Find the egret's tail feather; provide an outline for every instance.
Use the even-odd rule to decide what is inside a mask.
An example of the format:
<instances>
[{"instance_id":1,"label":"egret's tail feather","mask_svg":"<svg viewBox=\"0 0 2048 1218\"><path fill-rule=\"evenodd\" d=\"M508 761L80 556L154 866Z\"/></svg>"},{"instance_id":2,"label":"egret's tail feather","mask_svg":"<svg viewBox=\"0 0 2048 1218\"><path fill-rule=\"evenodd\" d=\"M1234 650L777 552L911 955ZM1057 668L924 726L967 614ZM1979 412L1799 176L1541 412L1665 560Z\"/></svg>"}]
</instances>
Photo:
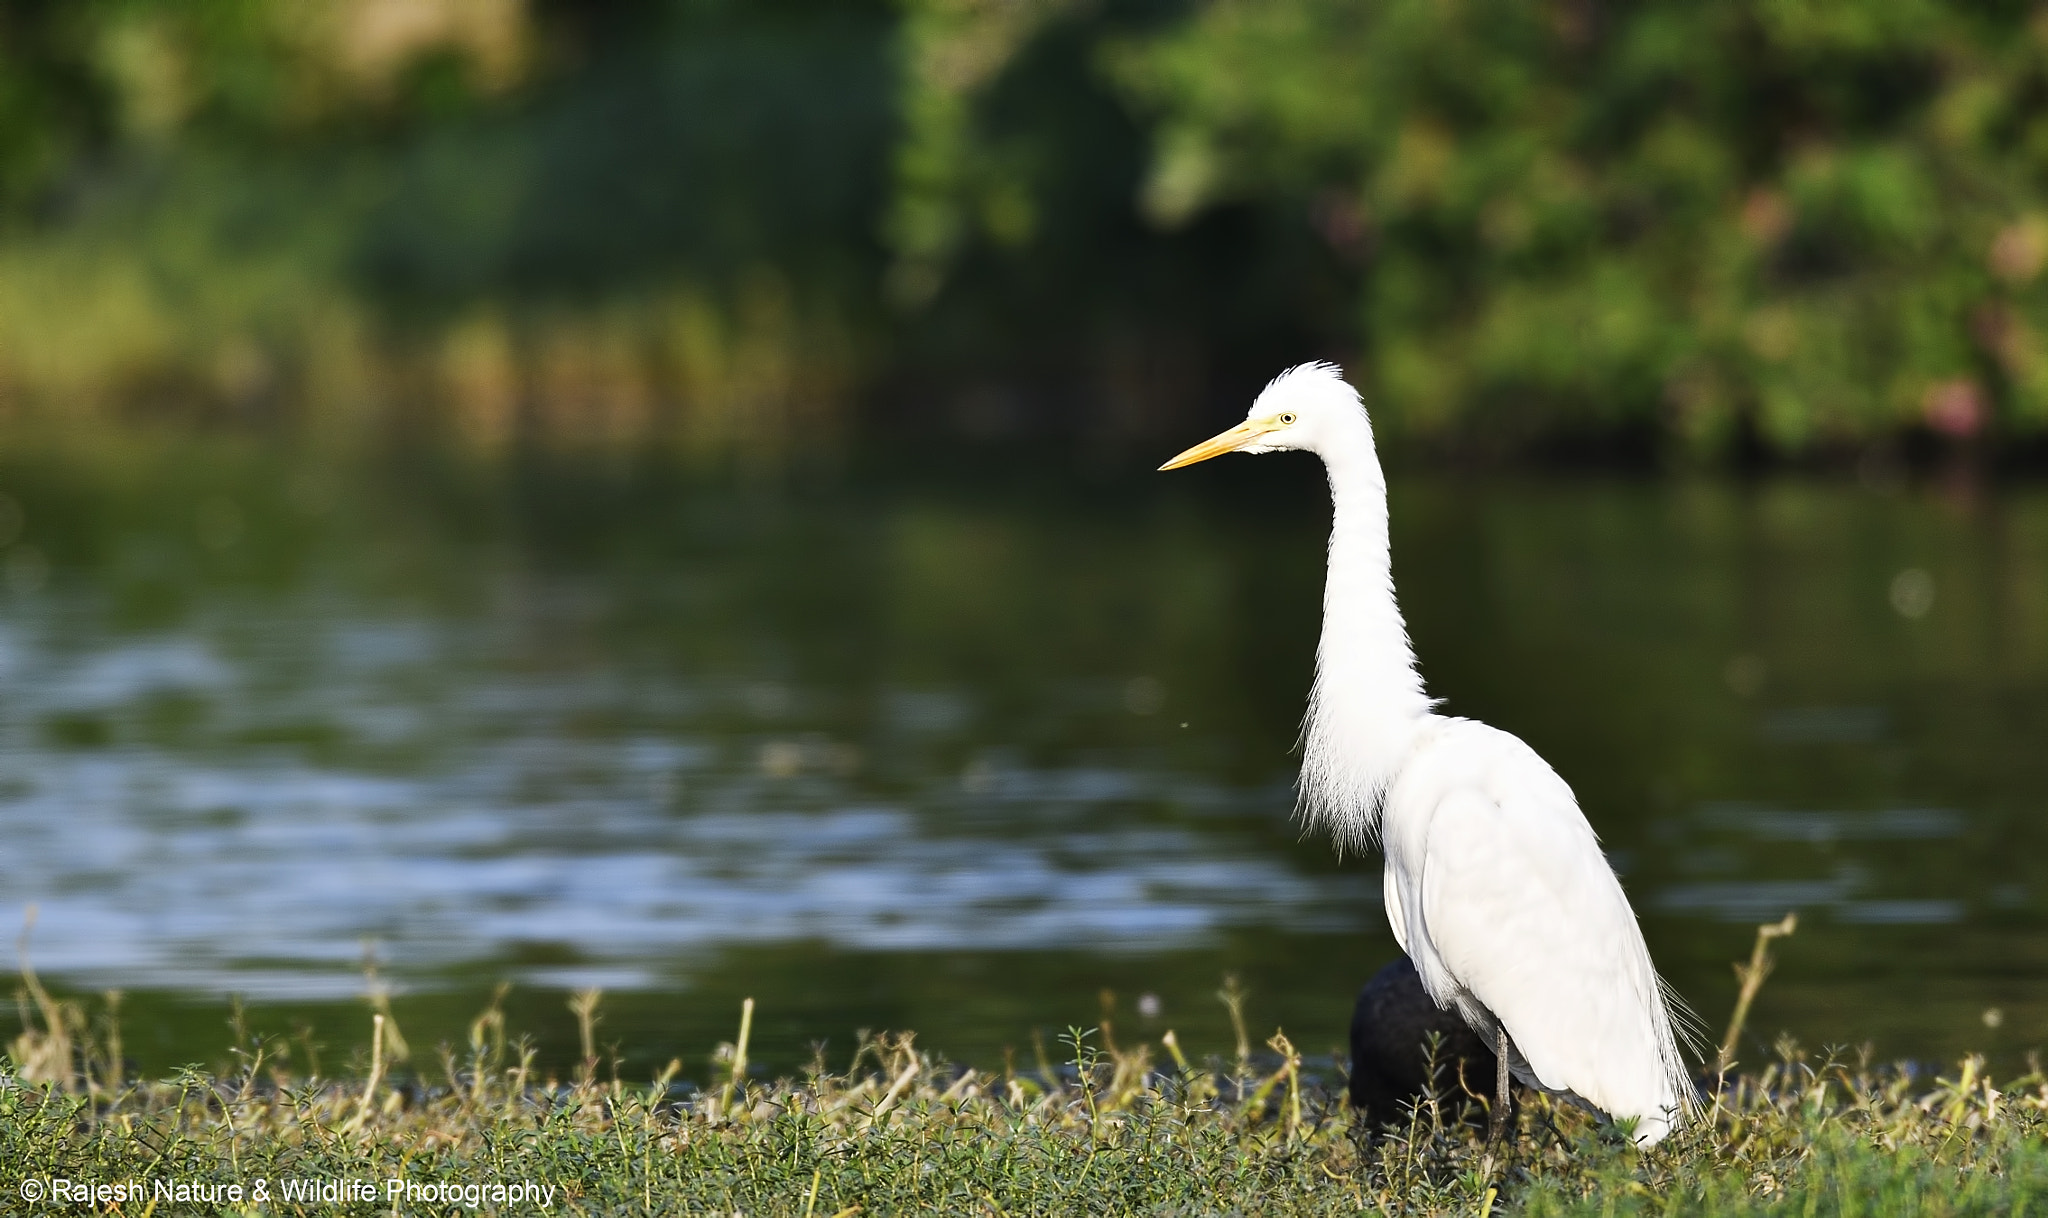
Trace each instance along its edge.
<instances>
[{"instance_id":1,"label":"egret's tail feather","mask_svg":"<svg viewBox=\"0 0 2048 1218\"><path fill-rule=\"evenodd\" d=\"M1645 1146L1661 1139L1670 1128L1682 1122L1699 1109L1701 1100L1685 1061L1685 1051L1697 1058L1701 1056L1704 1042L1704 1027L1699 1017L1661 975L1654 975L1667 1030L1661 1048L1669 1093L1676 1099L1676 1110L1671 1112L1660 1128L1639 1130L1638 1141Z\"/></svg>"},{"instance_id":2,"label":"egret's tail feather","mask_svg":"<svg viewBox=\"0 0 2048 1218\"><path fill-rule=\"evenodd\" d=\"M1706 1024L1697 1013L1660 974L1656 979L1659 992L1670 1018L1674 1034L1683 1050L1694 1058L1704 1058L1708 1045Z\"/></svg>"}]
</instances>

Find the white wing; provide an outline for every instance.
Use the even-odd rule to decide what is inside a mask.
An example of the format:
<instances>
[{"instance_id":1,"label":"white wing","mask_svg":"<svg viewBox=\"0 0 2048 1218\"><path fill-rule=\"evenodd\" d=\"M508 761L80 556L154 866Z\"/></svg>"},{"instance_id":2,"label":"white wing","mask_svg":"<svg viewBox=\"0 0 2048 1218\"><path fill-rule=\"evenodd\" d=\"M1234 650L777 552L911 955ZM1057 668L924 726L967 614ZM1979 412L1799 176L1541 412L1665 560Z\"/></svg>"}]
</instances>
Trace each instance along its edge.
<instances>
[{"instance_id":1,"label":"white wing","mask_svg":"<svg viewBox=\"0 0 2048 1218\"><path fill-rule=\"evenodd\" d=\"M1520 739L1472 721L1450 720L1395 783L1384 814L1390 914L1432 993L1442 1002L1458 1001L1471 1019L1499 1018L1533 1081L1551 1091L1573 1093L1614 1116L1638 1118L1637 1139L1654 1142L1689 1104L1691 1094L1660 985L1632 910L1566 783Z\"/></svg>"}]
</instances>

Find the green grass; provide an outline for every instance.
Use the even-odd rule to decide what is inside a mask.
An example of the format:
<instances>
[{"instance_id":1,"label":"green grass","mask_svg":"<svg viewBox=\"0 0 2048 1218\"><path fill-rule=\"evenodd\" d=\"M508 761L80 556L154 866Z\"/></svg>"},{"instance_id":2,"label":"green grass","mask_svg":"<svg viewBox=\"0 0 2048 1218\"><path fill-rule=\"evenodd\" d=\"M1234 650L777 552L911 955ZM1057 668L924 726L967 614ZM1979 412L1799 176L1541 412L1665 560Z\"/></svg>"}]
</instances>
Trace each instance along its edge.
<instances>
[{"instance_id":1,"label":"green grass","mask_svg":"<svg viewBox=\"0 0 2048 1218\"><path fill-rule=\"evenodd\" d=\"M1646 1153L1576 1109L1529 1097L1509 1153L1490 1156L1466 1096L1434 1096L1377 1143L1363 1140L1336 1091L1311 1079L1283 1034L1255 1055L1241 1038L1231 1059L1189 1063L1177 1042L1119 1043L1102 1031L1071 1031L1055 1064L1043 1053L1029 1069L966 1070L919 1051L908 1034L867 1039L841 1071L818 1061L800 1077L761 1083L747 1078L748 1005L737 1041L714 1057L722 1074L700 1089L677 1084L674 1068L643 1086L605 1078L589 1037L598 997L578 995L586 1055L575 1080L546 1080L494 1008L478 1018L465 1045L397 1073L385 1014L375 1015L372 1059L349 1079L293 1074L284 1044L241 1043L234 1068L144 1083L120 1078L118 1022L51 999L28 973L23 1022L0 1077L0 1212L87 1212L88 1203L22 1205L16 1198L56 1180L135 1188L134 1200L110 1196L104 1208L125 1214L288 1213L890 1214L894 1213L1397 1214L2021 1214L2048 1212L2048 1080L2040 1069L1996 1087L1973 1058L1932 1083L1868 1063L1805 1059L1785 1043L1776 1062L1731 1078L1705 1119ZM358 1182L371 1196L341 1203L286 1199L287 1181ZM555 1189L544 1206L458 1191L527 1184ZM452 1200L387 1195L390 1180L458 1190ZM239 1183L242 1203L215 1190Z\"/></svg>"}]
</instances>

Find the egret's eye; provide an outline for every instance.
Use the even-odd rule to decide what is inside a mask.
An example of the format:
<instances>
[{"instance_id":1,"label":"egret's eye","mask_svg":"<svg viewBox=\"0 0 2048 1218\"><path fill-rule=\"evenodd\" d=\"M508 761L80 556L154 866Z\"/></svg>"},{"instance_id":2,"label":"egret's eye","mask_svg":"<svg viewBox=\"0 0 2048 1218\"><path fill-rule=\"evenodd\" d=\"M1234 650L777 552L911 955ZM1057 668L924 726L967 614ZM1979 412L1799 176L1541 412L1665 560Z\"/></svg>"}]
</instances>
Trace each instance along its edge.
<instances>
[{"instance_id":1,"label":"egret's eye","mask_svg":"<svg viewBox=\"0 0 2048 1218\"><path fill-rule=\"evenodd\" d=\"M1277 420L1281 426L1292 426L1297 420L1297 416L1291 412L1287 412L1279 415Z\"/></svg>"}]
</instances>

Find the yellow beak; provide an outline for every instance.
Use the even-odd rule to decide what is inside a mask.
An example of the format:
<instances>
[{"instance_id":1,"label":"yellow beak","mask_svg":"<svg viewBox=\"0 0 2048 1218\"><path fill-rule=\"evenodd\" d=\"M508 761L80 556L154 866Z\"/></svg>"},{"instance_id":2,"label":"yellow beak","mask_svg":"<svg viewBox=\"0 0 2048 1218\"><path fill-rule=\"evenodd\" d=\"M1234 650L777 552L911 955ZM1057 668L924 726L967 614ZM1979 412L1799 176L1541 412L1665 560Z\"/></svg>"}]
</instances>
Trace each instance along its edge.
<instances>
[{"instance_id":1,"label":"yellow beak","mask_svg":"<svg viewBox=\"0 0 2048 1218\"><path fill-rule=\"evenodd\" d=\"M1263 420L1249 420L1218 435L1189 448L1161 466L1160 471L1177 469L1237 450L1277 429L1277 424Z\"/></svg>"}]
</instances>

